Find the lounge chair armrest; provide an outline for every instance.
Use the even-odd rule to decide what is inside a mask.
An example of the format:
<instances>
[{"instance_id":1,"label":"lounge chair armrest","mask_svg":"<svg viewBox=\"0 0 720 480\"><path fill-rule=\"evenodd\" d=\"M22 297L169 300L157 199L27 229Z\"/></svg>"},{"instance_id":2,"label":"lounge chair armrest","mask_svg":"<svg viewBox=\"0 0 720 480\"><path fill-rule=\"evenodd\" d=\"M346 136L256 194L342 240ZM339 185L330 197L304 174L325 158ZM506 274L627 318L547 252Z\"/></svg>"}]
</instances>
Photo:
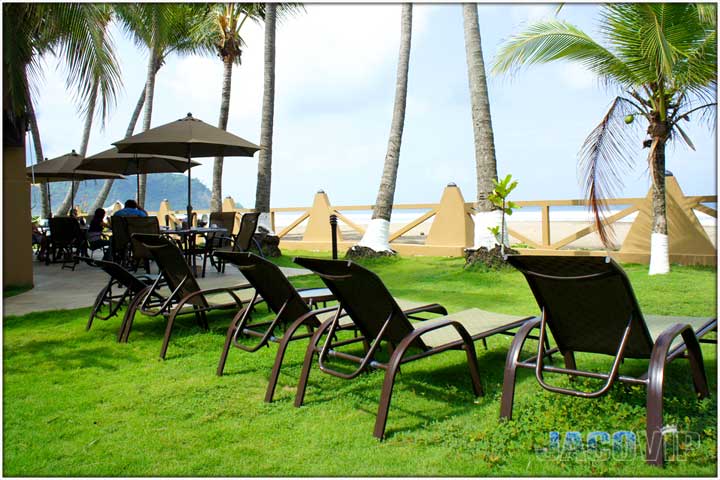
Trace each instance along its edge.
<instances>
[{"instance_id":1,"label":"lounge chair armrest","mask_svg":"<svg viewBox=\"0 0 720 480\"><path fill-rule=\"evenodd\" d=\"M417 313L427 312L428 313L434 313L442 315L447 315L448 313L445 307L436 303L432 303L434 304L430 304L411 308L403 311L403 313L407 316Z\"/></svg>"}]
</instances>

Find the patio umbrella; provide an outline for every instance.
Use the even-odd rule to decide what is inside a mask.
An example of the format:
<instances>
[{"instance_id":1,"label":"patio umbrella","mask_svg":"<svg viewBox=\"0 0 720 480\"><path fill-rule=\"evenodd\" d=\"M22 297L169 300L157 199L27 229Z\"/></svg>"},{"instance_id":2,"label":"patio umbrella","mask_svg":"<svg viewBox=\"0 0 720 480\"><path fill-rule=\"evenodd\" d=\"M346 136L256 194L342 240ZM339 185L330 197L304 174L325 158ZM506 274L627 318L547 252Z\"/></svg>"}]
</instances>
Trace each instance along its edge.
<instances>
[{"instance_id":1,"label":"patio umbrella","mask_svg":"<svg viewBox=\"0 0 720 480\"><path fill-rule=\"evenodd\" d=\"M193 157L234 156L252 156L258 151L260 147L231 133L213 126L194 118L189 112L186 117L170 123L150 129L144 132L113 143L120 153L145 153L181 156L187 158L188 165ZM191 195L191 172L188 168L188 198L187 213L189 222L192 216Z\"/></svg>"},{"instance_id":2,"label":"patio umbrella","mask_svg":"<svg viewBox=\"0 0 720 480\"><path fill-rule=\"evenodd\" d=\"M125 175L109 172L85 170L76 169L83 158L72 149L72 152L28 167L26 169L26 173L29 180L34 184L36 179L40 179L47 183L65 181L63 182L93 179L124 179ZM71 182L71 205L74 205L74 187ZM50 203L50 196L48 200Z\"/></svg>"},{"instance_id":3,"label":"patio umbrella","mask_svg":"<svg viewBox=\"0 0 720 480\"><path fill-rule=\"evenodd\" d=\"M200 164L199 162L187 162L186 158L165 155L141 153L119 153L117 148L113 147L97 154L87 157L79 163L79 168L86 170L95 170L111 172L127 175L136 174L137 196L139 201L139 175L151 173L181 173Z\"/></svg>"}]
</instances>

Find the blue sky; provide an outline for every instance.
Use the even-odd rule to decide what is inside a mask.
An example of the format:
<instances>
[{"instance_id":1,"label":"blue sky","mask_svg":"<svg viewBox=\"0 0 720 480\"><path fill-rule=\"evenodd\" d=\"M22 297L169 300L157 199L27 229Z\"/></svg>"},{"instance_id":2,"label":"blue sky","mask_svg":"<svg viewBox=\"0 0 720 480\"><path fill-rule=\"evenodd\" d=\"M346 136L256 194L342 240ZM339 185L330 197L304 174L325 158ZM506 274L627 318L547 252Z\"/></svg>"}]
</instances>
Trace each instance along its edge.
<instances>
[{"instance_id":1,"label":"blue sky","mask_svg":"<svg viewBox=\"0 0 720 480\"><path fill-rule=\"evenodd\" d=\"M393 5L306 5L306 12L285 20L278 26L272 207L309 205L316 190L324 189L334 204L374 204L385 154L392 113L399 34L400 7ZM587 71L569 64L559 63L526 69L512 76L489 77L489 89L499 175L510 173L520 182L514 195L517 200L582 198L576 170L577 153L585 137L602 118L616 93L599 85ZM406 116L395 202L437 202L446 183L457 182L468 202L475 197L475 163L460 5L439 5L415 5ZM158 72L152 126L170 122L188 113L216 125L219 112L222 65L217 57L174 57ZM36 105L45 155L50 158L79 148L83 122L65 87L64 74L53 58L48 58ZM234 70L228 130L259 144L262 87L263 27L246 24L243 64ZM121 65L124 84L117 106L103 130L96 120L87 154L109 148L111 142L121 139L144 83L147 55L114 27L112 33ZM714 194L716 190L716 132L694 123L687 129L698 151L680 145L668 148L668 169L674 172L686 194ZM485 61L488 70L502 41L533 20L554 16L555 6L546 4L498 4L478 6ZM256 158L227 158L222 191L245 206L254 206ZM596 36L597 5L566 5L558 15ZM622 196L645 196L649 185L645 163L646 150L638 149L637 168L627 177ZM211 185L212 157L192 172L207 185Z\"/></svg>"}]
</instances>

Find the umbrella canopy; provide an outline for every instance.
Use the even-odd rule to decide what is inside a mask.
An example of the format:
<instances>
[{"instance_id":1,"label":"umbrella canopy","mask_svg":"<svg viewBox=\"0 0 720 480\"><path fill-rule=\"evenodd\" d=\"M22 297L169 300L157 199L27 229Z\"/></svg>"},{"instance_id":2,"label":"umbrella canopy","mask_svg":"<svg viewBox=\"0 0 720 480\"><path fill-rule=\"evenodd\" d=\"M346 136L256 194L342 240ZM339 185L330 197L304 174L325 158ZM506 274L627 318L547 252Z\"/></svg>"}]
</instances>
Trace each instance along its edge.
<instances>
[{"instance_id":1,"label":"umbrella canopy","mask_svg":"<svg viewBox=\"0 0 720 480\"><path fill-rule=\"evenodd\" d=\"M186 117L164 125L156 127L114 143L120 153L145 153L169 155L186 157L189 164L192 157L233 156L252 156L258 151L260 147L238 136L194 118L189 112ZM191 192L191 173L188 168L188 203L187 207L188 223L192 217Z\"/></svg>"},{"instance_id":2,"label":"umbrella canopy","mask_svg":"<svg viewBox=\"0 0 720 480\"><path fill-rule=\"evenodd\" d=\"M54 182L62 182L95 179L126 179L124 175L110 172L76 169L84 158L72 150L72 152L28 167L26 169L27 178L35 184L37 179L47 183ZM71 196L72 200L71 205L74 204L74 188L71 184Z\"/></svg>"},{"instance_id":3,"label":"umbrella canopy","mask_svg":"<svg viewBox=\"0 0 720 480\"><path fill-rule=\"evenodd\" d=\"M156 154L138 153L119 153L117 148L115 147L88 157L81 161L79 168L86 170L95 170L118 173L125 175L136 174L161 173L184 173L188 168L188 163L186 158ZM192 168L201 164L198 162L191 162L189 167Z\"/></svg>"},{"instance_id":4,"label":"umbrella canopy","mask_svg":"<svg viewBox=\"0 0 720 480\"><path fill-rule=\"evenodd\" d=\"M148 153L165 155L180 156L187 158L198 157L231 156L252 156L258 151L260 147L238 136L194 118L189 112L186 117L170 123L156 127L114 143L120 153Z\"/></svg>"}]
</instances>

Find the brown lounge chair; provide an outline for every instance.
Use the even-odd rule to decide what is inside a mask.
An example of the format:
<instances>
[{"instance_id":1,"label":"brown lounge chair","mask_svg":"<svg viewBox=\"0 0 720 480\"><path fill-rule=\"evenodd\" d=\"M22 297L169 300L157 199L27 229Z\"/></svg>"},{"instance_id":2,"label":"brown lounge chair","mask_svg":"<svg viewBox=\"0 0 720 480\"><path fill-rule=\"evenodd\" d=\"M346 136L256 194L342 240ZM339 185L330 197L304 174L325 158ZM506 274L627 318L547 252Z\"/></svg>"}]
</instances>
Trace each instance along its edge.
<instances>
[{"instance_id":1,"label":"brown lounge chair","mask_svg":"<svg viewBox=\"0 0 720 480\"><path fill-rule=\"evenodd\" d=\"M265 397L265 402L272 402L284 356L289 342L310 338L323 321L333 318L337 309L337 305L321 309L312 309L321 303L325 306L326 302L335 300L334 296L327 288L296 289L282 272L279 267L267 260L249 252L218 252L218 256L222 261L236 266L255 289L255 294L260 296L267 306L276 316L272 321L256 322L251 321L251 311L258 301L255 297L236 315L228 328L225 342L217 370L217 375L222 375L231 345L248 352L254 352L272 342L278 343L279 347L271 373ZM417 311L426 311L430 313L447 313L440 305L421 306L400 300L401 306ZM354 323L348 317L341 317L339 328L356 330ZM259 338L258 342L250 346L238 342L239 336L250 336ZM298 332L303 327L307 328L307 332Z\"/></svg>"},{"instance_id":2,"label":"brown lounge chair","mask_svg":"<svg viewBox=\"0 0 720 480\"><path fill-rule=\"evenodd\" d=\"M442 317L411 324L409 312L403 312L380 279L372 272L351 261L294 258L296 263L317 273L338 300L342 309L346 312L361 332L361 337L331 344L339 324L337 317L323 323L312 338L305 357L295 402L296 407L302 406L309 374L314 355L318 353L320 370L337 377L347 379L355 378L370 367L381 368L386 371L373 435L378 438L383 439L396 373L403 364L452 349L465 349L474 393L478 396L483 395L473 342L497 334L507 334L512 335L511 331L520 327L530 318L490 313L477 309L471 309ZM328 356L360 364L354 372L346 373L333 370L325 363ZM341 351L335 347L361 341L369 345L363 358ZM382 341L389 344L392 354L388 362L381 362L375 355ZM405 356L411 346L420 351Z\"/></svg>"},{"instance_id":3,"label":"brown lounge chair","mask_svg":"<svg viewBox=\"0 0 720 480\"><path fill-rule=\"evenodd\" d=\"M160 354L160 358L165 358L174 323L178 315L193 314L199 326L207 331L208 327L206 312L214 310L240 310L251 296L242 291L253 288L248 284L202 290L196 280L181 251L173 241L161 235L133 234L132 239L140 242L144 248L148 249L159 268L161 274L156 281L133 299L128 308L127 320L121 328L122 332L119 341L127 342L136 311L148 316L162 316L168 320ZM164 296L166 300L159 306L151 305L152 294L159 289L161 280L166 282L169 293Z\"/></svg>"},{"instance_id":4,"label":"brown lounge chair","mask_svg":"<svg viewBox=\"0 0 720 480\"><path fill-rule=\"evenodd\" d=\"M541 317L528 322L515 337L507 357L504 378L500 418L511 418L517 367L533 369L541 387L551 392L586 398L595 398L607 394L616 380L647 387L647 440L646 459L649 464L662 465L664 448L662 434L663 394L665 365L678 358L688 358L695 390L702 398L709 393L698 339L717 329L717 319L685 319L689 322L678 323L643 316L628 278L623 270L610 258L594 257L519 256L508 256L509 262L524 274L542 312ZM525 360L519 359L527 335L535 328L540 328L540 339L546 338L548 328L558 346L552 351L559 351L564 356L565 368L544 365L543 359L547 352L544 342L539 342L537 354ZM595 391L589 392L554 386L547 383L543 376L545 372L587 377L605 380L604 386ZM608 374L577 370L574 352L603 354L615 357ZM638 378L619 374L620 365L625 358L649 359L649 370Z\"/></svg>"},{"instance_id":5,"label":"brown lounge chair","mask_svg":"<svg viewBox=\"0 0 720 480\"><path fill-rule=\"evenodd\" d=\"M216 253L232 251L233 252L249 252L252 246L254 245L260 256L264 257L261 246L254 236L259 219L260 214L256 212L250 212L242 215L238 232L235 236L230 236L222 237L230 245L214 250L211 255L216 258L214 265L221 272L225 272L225 265L223 261Z\"/></svg>"},{"instance_id":6,"label":"brown lounge chair","mask_svg":"<svg viewBox=\"0 0 720 480\"><path fill-rule=\"evenodd\" d=\"M119 264L111 261L97 260L90 257L78 257L78 260L85 261L88 265L99 268L109 275L109 282L99 291L92 309L86 327L86 331L90 330L94 319L107 320L115 316L123 305L156 281L158 277L157 275L134 275ZM165 299L154 290L153 295L156 305L161 304ZM131 310L127 309L122 324L126 323L127 315Z\"/></svg>"}]
</instances>

